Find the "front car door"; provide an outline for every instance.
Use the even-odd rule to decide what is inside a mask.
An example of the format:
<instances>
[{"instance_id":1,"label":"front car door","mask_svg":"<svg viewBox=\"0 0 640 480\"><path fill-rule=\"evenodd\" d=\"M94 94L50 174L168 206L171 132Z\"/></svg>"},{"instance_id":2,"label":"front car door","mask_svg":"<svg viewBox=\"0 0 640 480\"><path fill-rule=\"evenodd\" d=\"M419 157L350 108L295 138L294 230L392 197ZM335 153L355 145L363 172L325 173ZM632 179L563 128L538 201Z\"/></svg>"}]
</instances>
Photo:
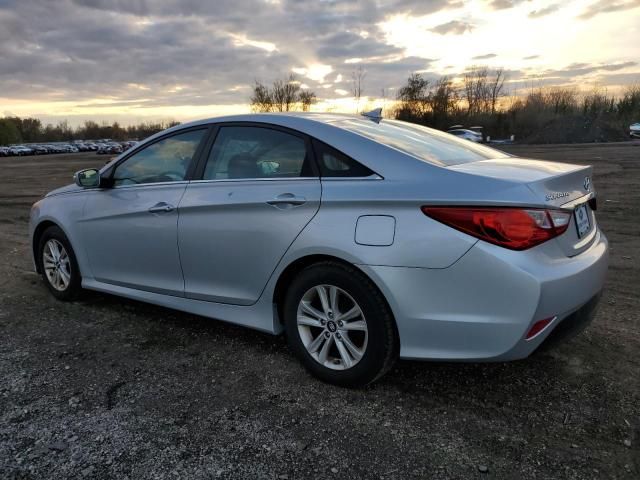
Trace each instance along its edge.
<instances>
[{"instance_id":1,"label":"front car door","mask_svg":"<svg viewBox=\"0 0 640 480\"><path fill-rule=\"evenodd\" d=\"M179 207L179 247L185 282L185 295L189 298L248 306L257 301L276 266L294 240L316 213L320 204L321 186L313 161L310 141L299 133L265 125L228 124L219 127L199 180L192 181L187 188Z\"/></svg>"},{"instance_id":2,"label":"front car door","mask_svg":"<svg viewBox=\"0 0 640 480\"><path fill-rule=\"evenodd\" d=\"M184 284L177 244L178 206L188 183L188 175L207 132L207 128L198 128L171 134L143 147L116 165L111 177L112 187L89 191L81 227L92 273L96 281L160 293L179 296L184 296Z\"/></svg>"}]
</instances>

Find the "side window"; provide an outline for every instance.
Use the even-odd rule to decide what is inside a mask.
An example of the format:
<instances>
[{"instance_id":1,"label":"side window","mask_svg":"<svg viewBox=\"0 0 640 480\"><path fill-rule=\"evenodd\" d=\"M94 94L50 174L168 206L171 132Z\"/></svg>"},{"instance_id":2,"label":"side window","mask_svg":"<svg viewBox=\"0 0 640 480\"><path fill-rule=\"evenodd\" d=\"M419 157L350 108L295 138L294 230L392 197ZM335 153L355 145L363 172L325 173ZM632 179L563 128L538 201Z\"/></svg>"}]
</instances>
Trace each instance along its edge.
<instances>
[{"instance_id":1,"label":"side window","mask_svg":"<svg viewBox=\"0 0 640 480\"><path fill-rule=\"evenodd\" d=\"M162 182L181 181L185 179L188 167L207 129L200 129L178 134L156 142L134 154L116 167L113 178L115 186L123 185L144 184Z\"/></svg>"},{"instance_id":2,"label":"side window","mask_svg":"<svg viewBox=\"0 0 640 480\"><path fill-rule=\"evenodd\" d=\"M320 169L320 173L322 177L365 177L375 174L370 169L361 164L331 147L319 141L314 140L314 148L316 152Z\"/></svg>"},{"instance_id":3,"label":"side window","mask_svg":"<svg viewBox=\"0 0 640 480\"><path fill-rule=\"evenodd\" d=\"M310 161L307 154L305 142L302 138L280 131L268 128L254 127L231 126L220 128L206 164L203 179L207 180L230 179L235 179L305 177L313 175L310 169Z\"/></svg>"}]
</instances>

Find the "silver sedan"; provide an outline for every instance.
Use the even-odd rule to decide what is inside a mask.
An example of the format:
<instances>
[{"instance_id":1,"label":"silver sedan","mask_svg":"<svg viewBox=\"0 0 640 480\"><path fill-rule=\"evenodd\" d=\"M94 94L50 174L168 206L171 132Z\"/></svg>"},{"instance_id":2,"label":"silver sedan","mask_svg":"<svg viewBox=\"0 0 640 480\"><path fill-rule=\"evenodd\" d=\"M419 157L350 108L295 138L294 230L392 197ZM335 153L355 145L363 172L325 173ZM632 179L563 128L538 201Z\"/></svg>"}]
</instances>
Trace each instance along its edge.
<instances>
[{"instance_id":1,"label":"silver sedan","mask_svg":"<svg viewBox=\"0 0 640 480\"><path fill-rule=\"evenodd\" d=\"M434 130L402 122L332 114L255 114L210 119L173 127L136 145L102 168L77 172L74 184L55 190L32 206L30 224L34 263L52 294L62 300L75 299L83 288L100 291L227 321L275 334L285 332L292 349L308 370L323 380L348 387L369 384L389 370L397 358L478 361L499 361L525 358L541 346L572 335L592 319L608 266L607 240L598 227L591 167L522 159Z\"/></svg>"}]
</instances>

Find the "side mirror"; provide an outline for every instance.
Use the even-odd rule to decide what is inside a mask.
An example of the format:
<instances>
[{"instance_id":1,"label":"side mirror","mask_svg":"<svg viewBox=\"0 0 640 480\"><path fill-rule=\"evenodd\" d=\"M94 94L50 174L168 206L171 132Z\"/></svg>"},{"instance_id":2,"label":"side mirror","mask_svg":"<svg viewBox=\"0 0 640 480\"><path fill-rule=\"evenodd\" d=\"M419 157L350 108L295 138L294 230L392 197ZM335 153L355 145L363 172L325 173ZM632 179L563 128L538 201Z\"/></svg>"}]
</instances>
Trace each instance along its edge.
<instances>
[{"instance_id":1,"label":"side mirror","mask_svg":"<svg viewBox=\"0 0 640 480\"><path fill-rule=\"evenodd\" d=\"M91 168L79 171L74 174L74 180L77 185L83 188L91 188L100 186L100 174L99 170Z\"/></svg>"}]
</instances>

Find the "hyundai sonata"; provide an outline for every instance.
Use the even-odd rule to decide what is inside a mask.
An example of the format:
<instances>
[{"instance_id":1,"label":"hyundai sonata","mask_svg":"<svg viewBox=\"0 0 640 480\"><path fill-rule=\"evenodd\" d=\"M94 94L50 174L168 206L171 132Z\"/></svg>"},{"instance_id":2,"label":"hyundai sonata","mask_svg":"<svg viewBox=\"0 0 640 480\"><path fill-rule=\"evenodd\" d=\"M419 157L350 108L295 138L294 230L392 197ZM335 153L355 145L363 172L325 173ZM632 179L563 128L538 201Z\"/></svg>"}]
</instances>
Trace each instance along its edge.
<instances>
[{"instance_id":1,"label":"hyundai sonata","mask_svg":"<svg viewBox=\"0 0 640 480\"><path fill-rule=\"evenodd\" d=\"M598 227L591 167L518 158L435 130L398 121L329 114L253 114L210 119L177 126L150 137L101 168L77 172L74 184L52 191L33 206L29 221L34 263L54 297L71 301L83 288L105 292L231 322L275 334L286 332L289 344L306 368L323 380L345 386L367 385L385 373L397 358L478 361L501 361L525 358L544 344L576 332L592 319L607 269L607 240Z\"/></svg>"}]
</instances>

